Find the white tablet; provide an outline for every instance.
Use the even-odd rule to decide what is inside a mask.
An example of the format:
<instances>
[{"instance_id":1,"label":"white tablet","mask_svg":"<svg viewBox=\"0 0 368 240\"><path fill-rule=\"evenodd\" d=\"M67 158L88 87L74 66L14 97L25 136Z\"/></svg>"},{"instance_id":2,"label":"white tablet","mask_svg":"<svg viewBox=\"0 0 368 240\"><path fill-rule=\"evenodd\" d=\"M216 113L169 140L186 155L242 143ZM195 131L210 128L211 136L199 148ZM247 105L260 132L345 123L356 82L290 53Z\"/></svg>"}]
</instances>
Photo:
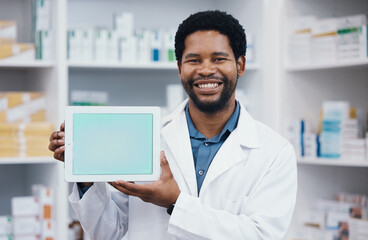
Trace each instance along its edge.
<instances>
[{"instance_id":1,"label":"white tablet","mask_svg":"<svg viewBox=\"0 0 368 240\"><path fill-rule=\"evenodd\" d=\"M65 179L69 182L108 182L117 180L134 181L154 181L158 179L160 174L160 107L101 107L79 106L71 106L66 108L65 117Z\"/></svg>"}]
</instances>

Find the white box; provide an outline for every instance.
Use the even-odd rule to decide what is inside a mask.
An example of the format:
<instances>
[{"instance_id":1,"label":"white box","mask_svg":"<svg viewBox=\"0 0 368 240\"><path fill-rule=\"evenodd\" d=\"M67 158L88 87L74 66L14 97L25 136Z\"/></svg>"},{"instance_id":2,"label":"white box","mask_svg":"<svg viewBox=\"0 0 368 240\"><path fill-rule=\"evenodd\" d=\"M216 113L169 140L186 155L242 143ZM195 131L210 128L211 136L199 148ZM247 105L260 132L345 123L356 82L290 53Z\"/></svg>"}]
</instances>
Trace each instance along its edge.
<instances>
[{"instance_id":1,"label":"white box","mask_svg":"<svg viewBox=\"0 0 368 240\"><path fill-rule=\"evenodd\" d=\"M12 233L12 217L10 216L0 216L0 236L4 235L8 235Z\"/></svg>"},{"instance_id":2,"label":"white box","mask_svg":"<svg viewBox=\"0 0 368 240\"><path fill-rule=\"evenodd\" d=\"M39 235L41 232L41 222L39 218L35 216L33 217L14 217L13 220L13 232L14 236L34 235Z\"/></svg>"},{"instance_id":3,"label":"white box","mask_svg":"<svg viewBox=\"0 0 368 240\"><path fill-rule=\"evenodd\" d=\"M40 240L40 236L38 235L29 235L27 236L15 236L11 239L14 240Z\"/></svg>"},{"instance_id":4,"label":"white box","mask_svg":"<svg viewBox=\"0 0 368 240\"><path fill-rule=\"evenodd\" d=\"M17 26L15 21L8 21L0 20L0 44L5 43L16 43L17 37Z\"/></svg>"},{"instance_id":5,"label":"white box","mask_svg":"<svg viewBox=\"0 0 368 240\"><path fill-rule=\"evenodd\" d=\"M95 60L98 62L105 62L107 61L108 51L108 30L104 29L100 29L95 31Z\"/></svg>"},{"instance_id":6,"label":"white box","mask_svg":"<svg viewBox=\"0 0 368 240\"><path fill-rule=\"evenodd\" d=\"M134 32L134 14L130 12L123 12L121 13L115 13L114 16L114 28L117 32L119 37L129 37L133 36Z\"/></svg>"},{"instance_id":7,"label":"white box","mask_svg":"<svg viewBox=\"0 0 368 240\"><path fill-rule=\"evenodd\" d=\"M12 216L15 217L21 217L38 216L39 212L39 204L36 197L32 196L26 196L22 197L13 197L11 201L12 212Z\"/></svg>"},{"instance_id":8,"label":"white box","mask_svg":"<svg viewBox=\"0 0 368 240\"><path fill-rule=\"evenodd\" d=\"M133 36L131 37L122 38L120 41L120 55L120 61L123 63L129 64L133 64L137 62L137 41L136 37Z\"/></svg>"}]
</instances>

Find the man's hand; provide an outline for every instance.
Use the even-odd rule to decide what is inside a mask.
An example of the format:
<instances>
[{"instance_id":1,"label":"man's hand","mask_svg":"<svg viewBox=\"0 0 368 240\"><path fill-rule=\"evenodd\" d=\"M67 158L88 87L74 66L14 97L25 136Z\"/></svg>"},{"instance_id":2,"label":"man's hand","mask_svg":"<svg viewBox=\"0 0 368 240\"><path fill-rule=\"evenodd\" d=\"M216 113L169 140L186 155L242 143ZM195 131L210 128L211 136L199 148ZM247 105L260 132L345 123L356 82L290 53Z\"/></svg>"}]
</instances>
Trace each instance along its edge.
<instances>
[{"instance_id":1,"label":"man's hand","mask_svg":"<svg viewBox=\"0 0 368 240\"><path fill-rule=\"evenodd\" d=\"M162 172L160 178L156 182L148 184L139 185L134 183L122 181L121 180L114 182L110 183L113 187L122 192L128 195L135 196L141 198L143 201L152 203L159 206L167 208L172 204L175 203L180 193L180 190L175 180L171 171L167 160L163 151L161 151L160 159Z\"/></svg>"},{"instance_id":2,"label":"man's hand","mask_svg":"<svg viewBox=\"0 0 368 240\"><path fill-rule=\"evenodd\" d=\"M60 127L60 131L56 131L52 133L50 137L49 150L50 150L54 152L54 158L63 162L64 162L65 143L64 136L65 138L65 134L64 132L65 126L63 122Z\"/></svg>"}]
</instances>

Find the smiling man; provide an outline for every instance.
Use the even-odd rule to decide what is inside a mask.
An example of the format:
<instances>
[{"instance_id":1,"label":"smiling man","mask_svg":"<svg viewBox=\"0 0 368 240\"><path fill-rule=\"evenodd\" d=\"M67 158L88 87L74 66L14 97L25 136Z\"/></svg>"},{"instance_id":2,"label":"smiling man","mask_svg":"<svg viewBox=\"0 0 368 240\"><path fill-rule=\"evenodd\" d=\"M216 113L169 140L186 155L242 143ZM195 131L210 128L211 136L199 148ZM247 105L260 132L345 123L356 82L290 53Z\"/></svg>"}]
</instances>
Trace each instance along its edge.
<instances>
[{"instance_id":1,"label":"smiling man","mask_svg":"<svg viewBox=\"0 0 368 240\"><path fill-rule=\"evenodd\" d=\"M236 19L226 13L218 11L204 11L192 15L179 26L175 39L175 47L179 76L189 98L184 102L170 115L163 120L161 133L162 139L161 165L162 173L157 182L146 184L137 184L121 181L110 183L117 191L110 190L107 183L79 183L75 185L69 199L86 233L93 239L121 239L129 229L129 239L137 240L146 239L252 239L283 239L289 226L296 199L296 164L294 150L290 143L273 131L251 117L241 103L235 99L235 91L238 79L245 74L245 65L246 37L243 28ZM60 130L51 135L49 148L53 151L56 159L64 161L64 124Z\"/></svg>"}]
</instances>

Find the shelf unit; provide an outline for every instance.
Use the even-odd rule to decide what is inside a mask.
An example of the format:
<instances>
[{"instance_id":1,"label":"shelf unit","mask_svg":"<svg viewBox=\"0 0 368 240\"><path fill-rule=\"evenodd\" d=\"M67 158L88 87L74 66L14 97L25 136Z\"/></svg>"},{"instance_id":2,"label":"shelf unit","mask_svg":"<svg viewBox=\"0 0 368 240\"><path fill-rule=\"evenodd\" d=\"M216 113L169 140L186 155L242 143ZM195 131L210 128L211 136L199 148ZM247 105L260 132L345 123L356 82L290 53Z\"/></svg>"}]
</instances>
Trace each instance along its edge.
<instances>
[{"instance_id":1,"label":"shelf unit","mask_svg":"<svg viewBox=\"0 0 368 240\"><path fill-rule=\"evenodd\" d=\"M66 58L66 32L68 28L77 26L88 27L100 26L112 28L112 14L117 11L135 12L137 28L158 28L173 29L191 13L209 9L219 9L227 11L240 20L246 31L252 32L255 37L255 64L248 64L245 76L239 79L238 88L246 91L249 99L249 111L254 117L282 133L287 117L311 119L315 129L317 125L319 109L323 100L346 100L361 108L368 109L368 84L366 80L368 73L368 60L361 61L291 66L285 66L283 61L284 51L284 36L289 19L284 17L314 14L318 17L341 16L362 13L362 9L368 9L366 1L355 0L346 8L344 1L328 0L322 1L314 0L307 1L299 0L252 0L246 1L238 0L222 1L218 0L188 1L145 0L137 1L96 0L92 1L76 0L51 0L52 4L55 60L48 62L0 62L0 91L45 91L47 99L47 118L57 128L64 119L64 108L68 105L71 90L84 90L107 91L109 95L109 105L151 105L166 106L166 85L171 84L180 84L175 64L164 63L137 65L129 65L125 64L68 62ZM71 185L64 182L63 164L49 158L39 158L0 158L0 190L2 194L0 198L0 215L10 214L10 197L26 195L32 183L43 183L55 189L57 202L56 209L57 240L67 239L67 224L71 214L67 201ZM290 232L290 236L299 223L302 212L309 208L318 197L331 198L336 191L351 191L368 194L367 186L360 183L368 182L368 169L366 163L351 162L344 160L334 162L323 159L298 159L299 183L298 201ZM19 37L21 41L31 41L30 13L31 9L29 0L14 1L4 0L0 9L0 19L15 19L19 26ZM7 181L10 185L1 184Z\"/></svg>"},{"instance_id":2,"label":"shelf unit","mask_svg":"<svg viewBox=\"0 0 368 240\"><path fill-rule=\"evenodd\" d=\"M21 62L12 62L0 61L0 68L27 68L32 69L32 68L36 69L45 68L51 68L55 67L55 62L49 61L39 61Z\"/></svg>"},{"instance_id":3,"label":"shelf unit","mask_svg":"<svg viewBox=\"0 0 368 240\"><path fill-rule=\"evenodd\" d=\"M279 76L281 80L280 102L281 122L285 122L291 118L308 120L311 124L313 133L318 131L319 115L323 100L338 100L347 101L358 109L358 120L361 128L367 129L366 122L368 106L368 59L351 61L342 61L296 65L281 65L283 71ZM290 240L302 224L304 214L314 207L317 200L322 199L333 199L335 194L342 192L362 194L368 195L368 187L365 183L368 179L368 161L359 161L344 158L338 159L330 159L318 158L314 159L300 158L298 162L298 190L297 203L288 237ZM358 14L366 14L368 7L367 2L362 0L354 0L350 2L328 0L324 1L312 0L308 1L294 0L284 0L283 5L283 18L284 26L282 33L286 42L288 25L294 17L313 15L319 18L340 17ZM280 125L280 129L284 129L285 126ZM285 41L282 47L286 49Z\"/></svg>"},{"instance_id":4,"label":"shelf unit","mask_svg":"<svg viewBox=\"0 0 368 240\"><path fill-rule=\"evenodd\" d=\"M287 66L284 68L288 71L298 72L299 71L307 71L326 70L330 69L351 68L367 68L368 66L368 60L366 59L361 59L363 60L347 61L343 61L332 63L318 63L308 64L310 65L304 64Z\"/></svg>"},{"instance_id":5,"label":"shelf unit","mask_svg":"<svg viewBox=\"0 0 368 240\"><path fill-rule=\"evenodd\" d=\"M351 167L368 167L368 162L367 160L363 161L357 161L353 159L338 159L318 158L299 158L297 162L298 162L299 165L304 165L302 164L309 165L321 165L332 166Z\"/></svg>"},{"instance_id":6,"label":"shelf unit","mask_svg":"<svg viewBox=\"0 0 368 240\"><path fill-rule=\"evenodd\" d=\"M12 157L8 158L0 158L0 164L44 164L55 164L56 162L54 158L50 157Z\"/></svg>"}]
</instances>

